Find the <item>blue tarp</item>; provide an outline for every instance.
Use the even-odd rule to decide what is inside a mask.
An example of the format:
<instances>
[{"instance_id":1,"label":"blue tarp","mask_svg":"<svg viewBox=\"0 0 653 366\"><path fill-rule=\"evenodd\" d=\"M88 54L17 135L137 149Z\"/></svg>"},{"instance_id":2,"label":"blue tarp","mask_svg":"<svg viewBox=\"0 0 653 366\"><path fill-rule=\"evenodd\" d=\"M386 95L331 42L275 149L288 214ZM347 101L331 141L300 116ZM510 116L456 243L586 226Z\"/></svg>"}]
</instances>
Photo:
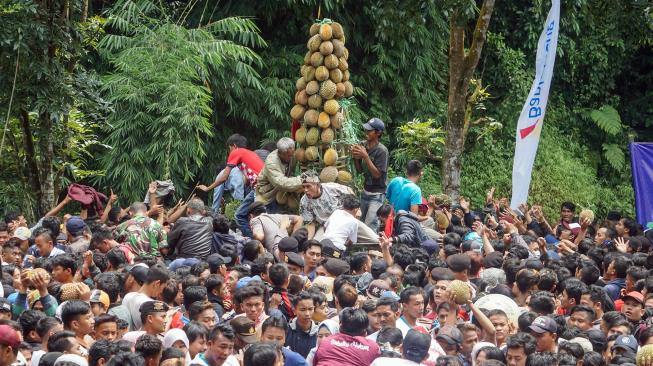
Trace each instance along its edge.
<instances>
[{"instance_id":1,"label":"blue tarp","mask_svg":"<svg viewBox=\"0 0 653 366\"><path fill-rule=\"evenodd\" d=\"M646 228L652 228L653 222L653 143L631 143L630 147L631 163L632 167L633 185L635 195L636 213L636 217L637 221Z\"/></svg>"}]
</instances>

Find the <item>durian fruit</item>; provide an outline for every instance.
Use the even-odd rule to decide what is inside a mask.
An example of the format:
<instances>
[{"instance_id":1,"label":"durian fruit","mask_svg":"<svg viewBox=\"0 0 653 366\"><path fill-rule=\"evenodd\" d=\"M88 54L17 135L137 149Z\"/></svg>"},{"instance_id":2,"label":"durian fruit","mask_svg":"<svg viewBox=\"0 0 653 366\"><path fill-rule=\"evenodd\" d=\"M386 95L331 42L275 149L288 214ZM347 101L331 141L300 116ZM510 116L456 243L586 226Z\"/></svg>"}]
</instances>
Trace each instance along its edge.
<instances>
[{"instance_id":1,"label":"durian fruit","mask_svg":"<svg viewBox=\"0 0 653 366\"><path fill-rule=\"evenodd\" d=\"M320 89L319 93L322 98L327 99L333 99L336 93L336 85L333 81L329 80L325 80L325 81L321 83Z\"/></svg>"},{"instance_id":2,"label":"durian fruit","mask_svg":"<svg viewBox=\"0 0 653 366\"><path fill-rule=\"evenodd\" d=\"M344 72L343 70L343 74L342 81L345 82L349 80L349 76L350 76L349 70L345 70Z\"/></svg>"},{"instance_id":3,"label":"durian fruit","mask_svg":"<svg viewBox=\"0 0 653 366\"><path fill-rule=\"evenodd\" d=\"M332 42L333 48L333 54L334 54L339 58L344 56L344 52L345 48L344 44L339 40L338 39L334 39L330 42Z\"/></svg>"},{"instance_id":4,"label":"durian fruit","mask_svg":"<svg viewBox=\"0 0 653 366\"><path fill-rule=\"evenodd\" d=\"M330 116L330 124L332 128L336 129L340 129L342 126L342 125L344 118L342 112L339 112L334 115Z\"/></svg>"},{"instance_id":5,"label":"durian fruit","mask_svg":"<svg viewBox=\"0 0 653 366\"><path fill-rule=\"evenodd\" d=\"M319 52L315 52L311 55L311 59L310 61L312 66L316 68L317 68L322 65L324 60L324 56Z\"/></svg>"},{"instance_id":6,"label":"durian fruit","mask_svg":"<svg viewBox=\"0 0 653 366\"><path fill-rule=\"evenodd\" d=\"M305 143L306 139L307 129L303 126L302 125L295 133L295 141L300 144L300 145Z\"/></svg>"},{"instance_id":7,"label":"durian fruit","mask_svg":"<svg viewBox=\"0 0 653 366\"><path fill-rule=\"evenodd\" d=\"M305 161L305 149L300 147L295 150L294 156L297 161L300 162L300 163ZM297 132L300 130L297 130L295 135L297 143L298 142L299 144L299 140L297 138ZM304 142L305 140L305 129L304 131Z\"/></svg>"},{"instance_id":8,"label":"durian fruit","mask_svg":"<svg viewBox=\"0 0 653 366\"><path fill-rule=\"evenodd\" d=\"M319 35L322 40L323 41L327 41L332 39L333 35L332 29L330 25L328 24L322 24L319 29Z\"/></svg>"},{"instance_id":9,"label":"durian fruit","mask_svg":"<svg viewBox=\"0 0 653 366\"><path fill-rule=\"evenodd\" d=\"M310 58L312 54L311 50L307 51L304 57L304 65L309 66L310 64ZM337 57L341 57L341 54L340 56Z\"/></svg>"},{"instance_id":10,"label":"durian fruit","mask_svg":"<svg viewBox=\"0 0 653 366\"><path fill-rule=\"evenodd\" d=\"M344 57L342 57L338 59L338 69L344 72L348 70L348 64L347 60L344 59Z\"/></svg>"},{"instance_id":11,"label":"durian fruit","mask_svg":"<svg viewBox=\"0 0 653 366\"><path fill-rule=\"evenodd\" d=\"M340 82L339 81L336 85L336 98L340 98L344 96L345 92L345 87L344 83Z\"/></svg>"},{"instance_id":12,"label":"durian fruit","mask_svg":"<svg viewBox=\"0 0 653 366\"><path fill-rule=\"evenodd\" d=\"M335 69L339 67L339 59L333 54L329 54L331 55L325 56L323 61L324 65L325 66L330 70Z\"/></svg>"},{"instance_id":13,"label":"durian fruit","mask_svg":"<svg viewBox=\"0 0 653 366\"><path fill-rule=\"evenodd\" d=\"M343 75L341 71L338 69L331 69L329 75L329 79L334 83L340 83L342 80Z\"/></svg>"},{"instance_id":14,"label":"durian fruit","mask_svg":"<svg viewBox=\"0 0 653 366\"><path fill-rule=\"evenodd\" d=\"M348 60L349 54L349 52L347 48L345 47L343 51L343 55L342 57L346 60ZM344 45L344 42L343 43Z\"/></svg>"},{"instance_id":15,"label":"durian fruit","mask_svg":"<svg viewBox=\"0 0 653 366\"><path fill-rule=\"evenodd\" d=\"M346 97L350 97L353 93L353 86L351 82L347 81L343 83L345 87L345 91L344 96Z\"/></svg>"},{"instance_id":16,"label":"durian fruit","mask_svg":"<svg viewBox=\"0 0 653 366\"><path fill-rule=\"evenodd\" d=\"M300 120L304 115L306 110L304 106L297 104L291 109L290 115L293 120Z\"/></svg>"},{"instance_id":17,"label":"durian fruit","mask_svg":"<svg viewBox=\"0 0 653 366\"><path fill-rule=\"evenodd\" d=\"M328 144L332 143L335 137L335 135L334 130L330 128L325 128L327 129L323 129L321 135L320 140L324 143Z\"/></svg>"},{"instance_id":18,"label":"durian fruit","mask_svg":"<svg viewBox=\"0 0 653 366\"><path fill-rule=\"evenodd\" d=\"M334 99L328 99L324 104L324 111L330 115L334 115L338 112L339 108L339 106L338 102Z\"/></svg>"},{"instance_id":19,"label":"durian fruit","mask_svg":"<svg viewBox=\"0 0 653 366\"><path fill-rule=\"evenodd\" d=\"M307 84L307 83L302 76L301 79L300 77L296 82L296 89L297 91L301 91L305 89Z\"/></svg>"},{"instance_id":20,"label":"durian fruit","mask_svg":"<svg viewBox=\"0 0 653 366\"><path fill-rule=\"evenodd\" d=\"M344 32L342 27L339 23L335 22L331 23L332 33L333 38L339 39L343 37L344 37Z\"/></svg>"},{"instance_id":21,"label":"durian fruit","mask_svg":"<svg viewBox=\"0 0 653 366\"><path fill-rule=\"evenodd\" d=\"M324 81L328 79L330 74L329 75L329 70L324 66L319 66L316 70L315 74L315 78L319 81Z\"/></svg>"},{"instance_id":22,"label":"durian fruit","mask_svg":"<svg viewBox=\"0 0 653 366\"><path fill-rule=\"evenodd\" d=\"M581 211L579 215L580 220L578 220L582 223L585 219L589 220L590 223L594 221L595 216L593 211L589 209L585 209Z\"/></svg>"},{"instance_id":23,"label":"durian fruit","mask_svg":"<svg viewBox=\"0 0 653 366\"><path fill-rule=\"evenodd\" d=\"M305 153L305 157L306 161L314 161L318 159L319 155L319 154L318 150L316 146L310 146L306 148Z\"/></svg>"},{"instance_id":24,"label":"durian fruit","mask_svg":"<svg viewBox=\"0 0 653 366\"><path fill-rule=\"evenodd\" d=\"M304 114L304 122L309 126L316 126L319 114L318 110L312 109L308 109Z\"/></svg>"},{"instance_id":25,"label":"durian fruit","mask_svg":"<svg viewBox=\"0 0 653 366\"><path fill-rule=\"evenodd\" d=\"M287 199L288 195L287 192L279 191L278 191L275 196L277 203L283 206L285 206L286 205L288 200Z\"/></svg>"},{"instance_id":26,"label":"durian fruit","mask_svg":"<svg viewBox=\"0 0 653 366\"><path fill-rule=\"evenodd\" d=\"M347 184L351 183L353 179L352 174L345 170L340 170L338 173L337 183L344 184L346 185Z\"/></svg>"},{"instance_id":27,"label":"durian fruit","mask_svg":"<svg viewBox=\"0 0 653 366\"><path fill-rule=\"evenodd\" d=\"M308 83L307 84L306 89L305 89L308 95L313 95L319 92L319 84L317 81L313 80Z\"/></svg>"},{"instance_id":28,"label":"durian fruit","mask_svg":"<svg viewBox=\"0 0 653 366\"><path fill-rule=\"evenodd\" d=\"M313 94L315 95L311 95L308 99L308 103L309 107L315 109L319 108L322 104L322 97L318 94Z\"/></svg>"},{"instance_id":29,"label":"durian fruit","mask_svg":"<svg viewBox=\"0 0 653 366\"><path fill-rule=\"evenodd\" d=\"M327 167L323 168L319 176L320 182L324 183L328 183L335 182L338 176L338 171L336 167L332 166L325 166Z\"/></svg>"},{"instance_id":30,"label":"durian fruit","mask_svg":"<svg viewBox=\"0 0 653 366\"><path fill-rule=\"evenodd\" d=\"M330 148L325 151L323 158L323 161L326 166L334 166L336 163L338 158L338 154L336 150L332 148Z\"/></svg>"},{"instance_id":31,"label":"durian fruit","mask_svg":"<svg viewBox=\"0 0 653 366\"><path fill-rule=\"evenodd\" d=\"M325 41L321 43L319 49L320 53L324 56L328 56L328 55L332 54L333 50L333 45L331 41Z\"/></svg>"},{"instance_id":32,"label":"durian fruit","mask_svg":"<svg viewBox=\"0 0 653 366\"><path fill-rule=\"evenodd\" d=\"M315 68L311 66L308 66L304 69L306 70L303 76L305 81L308 83L314 79L315 75Z\"/></svg>"},{"instance_id":33,"label":"durian fruit","mask_svg":"<svg viewBox=\"0 0 653 366\"><path fill-rule=\"evenodd\" d=\"M448 288L454 296L454 301L459 305L463 305L467 303L471 298L471 293L470 288L468 284L462 281L458 280L452 280L449 285Z\"/></svg>"},{"instance_id":34,"label":"durian fruit","mask_svg":"<svg viewBox=\"0 0 653 366\"><path fill-rule=\"evenodd\" d=\"M318 34L319 33L320 25L319 23L316 23L312 24L309 30L310 37Z\"/></svg>"},{"instance_id":35,"label":"durian fruit","mask_svg":"<svg viewBox=\"0 0 653 366\"><path fill-rule=\"evenodd\" d=\"M318 126L321 128L327 128L329 127L331 123L330 120L330 116L325 112L320 112L318 118Z\"/></svg>"},{"instance_id":36,"label":"durian fruit","mask_svg":"<svg viewBox=\"0 0 653 366\"><path fill-rule=\"evenodd\" d=\"M318 51L322 40L321 39L319 35L315 35L308 39L307 47L311 52L315 52Z\"/></svg>"},{"instance_id":37,"label":"durian fruit","mask_svg":"<svg viewBox=\"0 0 653 366\"><path fill-rule=\"evenodd\" d=\"M306 142L307 144L312 146L313 147L317 144L319 136L319 130L317 127L313 127L309 129L307 134L306 135ZM306 159L311 160L311 161L316 159L310 159L308 155L308 148L305 155Z\"/></svg>"},{"instance_id":38,"label":"durian fruit","mask_svg":"<svg viewBox=\"0 0 653 366\"><path fill-rule=\"evenodd\" d=\"M308 96L305 90L300 90L302 91L297 92L295 98L295 103L303 106L307 105L308 101Z\"/></svg>"}]
</instances>

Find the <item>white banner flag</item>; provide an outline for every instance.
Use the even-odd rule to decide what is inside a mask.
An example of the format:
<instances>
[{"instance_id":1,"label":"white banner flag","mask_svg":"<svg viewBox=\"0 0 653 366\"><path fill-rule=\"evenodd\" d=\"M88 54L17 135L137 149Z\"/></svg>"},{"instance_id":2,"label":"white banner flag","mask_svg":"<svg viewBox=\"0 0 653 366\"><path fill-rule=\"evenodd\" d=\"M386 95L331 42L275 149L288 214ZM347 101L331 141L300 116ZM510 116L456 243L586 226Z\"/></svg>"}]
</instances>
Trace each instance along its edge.
<instances>
[{"instance_id":1,"label":"white banner flag","mask_svg":"<svg viewBox=\"0 0 653 366\"><path fill-rule=\"evenodd\" d=\"M560 0L552 0L552 5L549 11L545 25L539 39L536 57L536 74L528 97L523 107L517 124L515 153L514 157L512 179L512 191L511 208L516 209L519 205L527 201L533 165L538 146L546 109L554 66L560 22Z\"/></svg>"}]
</instances>

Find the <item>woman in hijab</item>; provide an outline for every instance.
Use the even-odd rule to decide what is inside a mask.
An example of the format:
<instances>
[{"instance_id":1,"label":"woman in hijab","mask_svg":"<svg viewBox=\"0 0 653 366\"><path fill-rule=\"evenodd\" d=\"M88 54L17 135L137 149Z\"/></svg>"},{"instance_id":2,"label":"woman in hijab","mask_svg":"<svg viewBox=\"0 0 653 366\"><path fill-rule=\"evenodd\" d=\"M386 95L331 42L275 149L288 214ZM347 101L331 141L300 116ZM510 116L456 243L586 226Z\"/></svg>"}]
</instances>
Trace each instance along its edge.
<instances>
[{"instance_id":1,"label":"woman in hijab","mask_svg":"<svg viewBox=\"0 0 653 366\"><path fill-rule=\"evenodd\" d=\"M186 361L185 364L189 366L192 360L189 354L189 341L187 336L185 332L181 329L174 328L166 332L164 337L163 344L163 348L168 348L173 347L179 349L184 352Z\"/></svg>"},{"instance_id":2,"label":"woman in hijab","mask_svg":"<svg viewBox=\"0 0 653 366\"><path fill-rule=\"evenodd\" d=\"M339 323L335 320L330 320L328 319L321 322L318 326L317 338L317 342L316 347L312 348L306 358L307 365L312 365L313 361L316 351L320 344L322 340L326 338L339 332Z\"/></svg>"}]
</instances>

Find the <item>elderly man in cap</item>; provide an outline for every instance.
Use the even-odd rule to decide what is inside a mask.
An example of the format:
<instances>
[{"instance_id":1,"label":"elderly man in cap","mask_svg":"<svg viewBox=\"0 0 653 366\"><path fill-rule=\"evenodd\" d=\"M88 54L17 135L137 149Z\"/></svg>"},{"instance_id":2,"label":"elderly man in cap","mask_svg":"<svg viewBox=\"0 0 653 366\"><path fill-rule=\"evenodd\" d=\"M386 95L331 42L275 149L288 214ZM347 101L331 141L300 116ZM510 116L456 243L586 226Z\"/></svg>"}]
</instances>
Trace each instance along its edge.
<instances>
[{"instance_id":1,"label":"elderly man in cap","mask_svg":"<svg viewBox=\"0 0 653 366\"><path fill-rule=\"evenodd\" d=\"M302 187L302 180L298 177L293 176L295 162L293 158L295 150L295 141L288 137L284 137L277 141L277 149L271 152L267 157L264 165L259 175L256 190L256 200L263 203L267 207L270 212L278 212L278 207L276 201L277 194L291 194L301 191Z\"/></svg>"},{"instance_id":2,"label":"elderly man in cap","mask_svg":"<svg viewBox=\"0 0 653 366\"><path fill-rule=\"evenodd\" d=\"M366 135L366 141L360 145L353 145L351 150L356 170L364 175L365 179L363 192L361 194L361 212L363 222L375 231L378 231L378 220L376 216L376 212L383 203L385 196L389 153L387 148L379 141L385 129L383 121L378 118L373 118L363 125Z\"/></svg>"},{"instance_id":3,"label":"elderly man in cap","mask_svg":"<svg viewBox=\"0 0 653 366\"><path fill-rule=\"evenodd\" d=\"M324 236L324 227L326 222L335 211L343 208L343 200L345 196L354 194L351 188L337 183L320 183L320 179L314 171L307 171L301 175L303 188L305 194L302 198L300 204L300 213L304 221L307 225L308 235L309 239L321 240ZM358 221L357 244L378 244L378 236L375 232L362 222Z\"/></svg>"},{"instance_id":4,"label":"elderly man in cap","mask_svg":"<svg viewBox=\"0 0 653 366\"><path fill-rule=\"evenodd\" d=\"M77 216L71 216L65 224L68 244L68 250L74 254L79 254L88 250L91 238L91 232L83 219Z\"/></svg>"},{"instance_id":5,"label":"elderly man in cap","mask_svg":"<svg viewBox=\"0 0 653 366\"><path fill-rule=\"evenodd\" d=\"M557 352L557 323L551 317L545 316L538 316L529 327L530 333L536 338L536 348L537 352Z\"/></svg>"},{"instance_id":6,"label":"elderly man in cap","mask_svg":"<svg viewBox=\"0 0 653 366\"><path fill-rule=\"evenodd\" d=\"M265 248L268 252L272 253L277 261L281 260L278 247L279 242L283 239L289 237L289 228L292 233L303 225L302 217L296 215L280 214L268 214L265 205L261 202L253 202L249 207L250 226L253 234L253 239L258 240L264 244Z\"/></svg>"},{"instance_id":7,"label":"elderly man in cap","mask_svg":"<svg viewBox=\"0 0 653 366\"><path fill-rule=\"evenodd\" d=\"M435 338L444 351L446 355L451 356L456 356L460 358L461 364L463 360L460 352L462 348L463 338L462 333L454 326L450 325L446 325L439 330Z\"/></svg>"}]
</instances>

